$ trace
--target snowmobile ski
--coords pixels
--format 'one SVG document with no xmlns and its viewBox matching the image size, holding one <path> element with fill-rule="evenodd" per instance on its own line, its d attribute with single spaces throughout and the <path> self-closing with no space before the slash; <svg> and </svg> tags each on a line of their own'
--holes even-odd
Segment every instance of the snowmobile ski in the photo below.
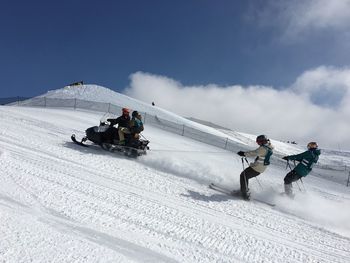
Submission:
<svg viewBox="0 0 350 263">
<path fill-rule="evenodd" d="M 101 146 L 104 150 L 114 153 L 121 153 L 125 155 L 126 156 L 135 158 L 141 155 L 146 154 L 146 150 L 138 149 L 131 147 L 122 145 L 118 145 L 106 143 L 102 143 Z"/>
<path fill-rule="evenodd" d="M 87 140 L 86 139 L 85 136 L 80 142 L 76 140 L 76 138 L 75 134 L 72 134 L 71 136 L 71 140 L 75 143 L 79 145 L 84 147 L 88 147 L 89 146 L 83 143 Z"/>
<path fill-rule="evenodd" d="M 220 192 L 227 195 L 239 198 L 243 200 L 244 200 L 241 195 L 241 194 L 240 190 L 234 190 L 232 191 L 224 187 L 217 185 L 213 183 L 211 183 L 210 185 L 209 183 L 209 188 L 216 191 Z M 262 200 L 254 198 L 251 197 L 250 200 L 258 202 L 263 203 L 272 207 L 276 206 L 275 205 L 275 204 Z"/>
</svg>

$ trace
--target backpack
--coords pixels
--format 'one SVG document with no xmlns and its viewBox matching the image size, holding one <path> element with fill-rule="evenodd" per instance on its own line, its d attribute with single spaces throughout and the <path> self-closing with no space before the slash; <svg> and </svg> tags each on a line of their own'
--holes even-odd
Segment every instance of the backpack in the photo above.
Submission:
<svg viewBox="0 0 350 263">
<path fill-rule="evenodd" d="M 272 149 L 267 146 L 263 145 L 263 146 L 267 151 L 267 152 L 264 159 L 264 165 L 270 165 L 270 157 L 271 157 L 273 153 Z"/>
</svg>

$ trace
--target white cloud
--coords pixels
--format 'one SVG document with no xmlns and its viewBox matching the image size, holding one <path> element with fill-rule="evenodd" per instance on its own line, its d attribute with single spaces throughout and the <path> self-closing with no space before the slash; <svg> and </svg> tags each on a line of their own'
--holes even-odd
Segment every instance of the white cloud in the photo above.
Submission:
<svg viewBox="0 0 350 263">
<path fill-rule="evenodd" d="M 257 134 L 264 133 L 275 139 L 300 141 L 304 143 L 315 139 L 323 147 L 338 147 L 350 149 L 350 143 L 348 136 L 350 129 L 348 122 L 350 118 L 350 68 L 337 69 L 330 67 L 320 67 L 308 71 L 301 75 L 290 88 L 283 90 L 277 90 L 272 87 L 260 86 L 254 86 L 244 87 L 236 85 L 234 86 L 220 87 L 216 85 L 198 86 L 185 86 L 175 80 L 165 77 L 139 72 L 131 75 L 131 84 L 125 91 L 127 95 L 150 103 L 153 101 L 159 106 L 184 116 L 189 116 L 210 121 L 235 130 Z"/>
<path fill-rule="evenodd" d="M 292 1 L 280 0 L 278 1 L 275 0 L 271 1 L 267 1 L 263 8 L 254 11 L 255 18 L 263 25 L 276 26 L 280 28 L 282 32 L 282 38 L 288 40 L 295 39 L 313 32 L 325 30 L 338 30 L 348 32 L 350 28 L 350 0 L 302 0 Z"/>
<path fill-rule="evenodd" d="M 346 109 L 346 105 L 349 101 L 349 95 L 350 79 L 349 68 L 345 68 L 341 69 L 332 67 L 326 67 L 322 66 L 315 69 L 304 72 L 295 82 L 292 87 L 295 93 L 298 93 L 307 96 L 313 103 L 331 108 L 334 108 L 344 110 Z"/>
</svg>

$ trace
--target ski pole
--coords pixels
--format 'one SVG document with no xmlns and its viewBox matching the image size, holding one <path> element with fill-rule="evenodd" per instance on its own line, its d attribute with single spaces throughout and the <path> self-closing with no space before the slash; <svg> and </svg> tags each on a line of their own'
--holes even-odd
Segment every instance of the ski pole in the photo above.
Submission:
<svg viewBox="0 0 350 263">
<path fill-rule="evenodd" d="M 258 180 L 257 176 L 255 176 L 255 180 L 256 179 L 258 183 L 261 188 L 262 190 L 263 188 L 262 183 L 261 185 L 259 178 Z M 244 158 L 248 165 L 249 167 L 249 163 L 246 157 L 244 157 Z"/>
<path fill-rule="evenodd" d="M 245 172 L 244 163 L 244 158 L 248 164 L 248 162 L 247 159 L 244 157 L 241 158 L 243 170 L 244 180 L 245 187 L 246 191 L 248 191 L 247 182 L 247 180 Z"/>
<path fill-rule="evenodd" d="M 300 192 L 302 192 L 302 191 L 298 183 L 298 181 L 295 181 L 297 185 Z"/>
<path fill-rule="evenodd" d="M 260 181 L 256 175 L 255 178 L 257 181 L 262 190 L 264 189 L 261 183 L 260 182 Z"/>
<path fill-rule="evenodd" d="M 306 189 L 302 179 L 301 177 L 300 180 L 302 184 L 304 191 L 305 193 L 306 191 Z"/>
<path fill-rule="evenodd" d="M 258 180 L 257 176 L 255 176 L 255 180 L 256 179 L 258 183 L 261 188 L 262 190 L 263 188 L 262 183 L 261 185 L 259 178 Z M 249 163 L 246 157 L 242 157 L 242 161 L 243 163 L 243 158 L 244 158 L 248 166 L 249 166 Z"/>
<path fill-rule="evenodd" d="M 298 181 L 296 181 L 296 183 L 300 192 L 302 192 L 302 190 L 298 183 Z M 294 168 L 296 167 L 296 162 L 297 161 L 293 160 Z M 301 181 L 301 178 L 300 179 Z"/>
<path fill-rule="evenodd" d="M 242 160 L 244 158 L 248 166 L 249 166 L 249 163 L 246 157 L 242 157 Z"/>
<path fill-rule="evenodd" d="M 289 167 L 289 168 L 292 172 L 292 168 L 289 162 L 289 160 L 287 160 L 286 169 Z"/>
</svg>

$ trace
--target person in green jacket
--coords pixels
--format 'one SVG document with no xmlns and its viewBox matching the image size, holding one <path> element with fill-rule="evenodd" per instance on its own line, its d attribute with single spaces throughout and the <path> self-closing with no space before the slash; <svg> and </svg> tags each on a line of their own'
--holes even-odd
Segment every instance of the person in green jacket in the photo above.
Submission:
<svg viewBox="0 0 350 263">
<path fill-rule="evenodd" d="M 140 133 L 144 130 L 143 121 L 142 123 L 142 118 L 141 114 L 137 111 L 133 111 L 132 114 L 132 118 L 129 124 L 129 129 L 131 134 L 134 139 L 139 139 L 140 137 Z"/>
<path fill-rule="evenodd" d="M 286 156 L 281 159 L 283 159 L 288 161 L 291 160 L 297 161 L 299 162 L 293 170 L 292 170 L 285 176 L 284 181 L 284 188 L 285 192 L 288 196 L 293 197 L 293 193 L 292 184 L 293 182 L 297 181 L 303 177 L 307 176 L 311 171 L 314 164 L 317 163 L 320 153 L 321 153 L 316 142 L 310 142 L 307 146 L 308 150 L 302 153 L 295 155 Z"/>
</svg>

